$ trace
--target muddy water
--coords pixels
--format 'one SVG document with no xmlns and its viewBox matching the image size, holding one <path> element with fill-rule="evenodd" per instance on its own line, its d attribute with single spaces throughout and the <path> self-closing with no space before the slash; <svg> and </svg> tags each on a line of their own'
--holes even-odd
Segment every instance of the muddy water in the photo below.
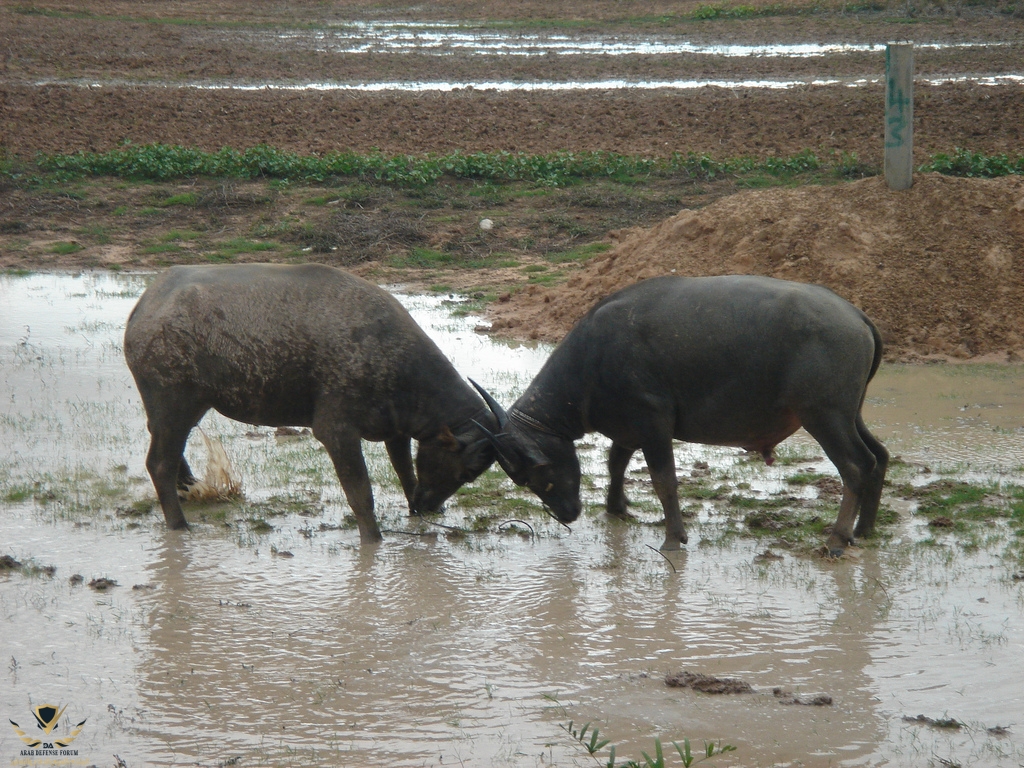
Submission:
<svg viewBox="0 0 1024 768">
<path fill-rule="evenodd" d="M 654 739 L 722 739 L 738 750 L 715 760 L 720 765 L 934 765 L 939 759 L 974 765 L 1017 765 L 1024 759 L 1021 643 L 1024 639 L 1024 595 L 999 547 L 916 546 L 922 527 L 907 513 L 894 540 L 835 563 L 785 554 L 781 561 L 754 562 L 766 545 L 739 539 L 716 542 L 714 511 L 700 512 L 687 550 L 664 559 L 649 549 L 662 539 L 658 527 L 614 525 L 593 514 L 568 531 L 533 515 L 534 538 L 485 533 L 461 539 L 404 535 L 409 526 L 382 451 L 367 446 L 386 542 L 377 549 L 360 549 L 355 531 L 338 528 L 347 510 L 322 452 L 309 437 L 285 438 L 209 416 L 202 429 L 223 441 L 251 504 L 301 500 L 270 520 L 267 533 L 238 518 L 197 523 L 188 536 L 165 532 L 158 515 L 125 516 L 125 499 L 153 497 L 142 464 L 147 442 L 141 407 L 119 353 L 123 321 L 144 285 L 142 276 L 88 275 L 0 276 L 0 547 L 27 566 L 56 565 L 56 574 L 0 573 L 0 714 L 34 734 L 33 706 L 67 706 L 56 734 L 84 720 L 71 764 L 172 765 L 432 765 L 590 765 L 595 763 L 559 726 L 592 722 L 616 745 L 619 762 L 653 750 Z M 1024 372 L 1019 368 L 885 367 L 870 388 L 865 419 L 906 465 L 897 480 L 971 475 L 1020 482 L 1024 455 Z M 441 297 L 401 297 L 463 373 L 484 382 L 507 403 L 522 390 L 547 354 L 546 348 L 497 344 L 473 331 L 476 320 L 455 318 Z M 681 468 L 700 460 L 757 491 L 778 486 L 786 472 L 828 466 L 811 440 L 797 434 L 781 452 L 797 462 L 765 469 L 728 450 L 678 446 Z M 756 693 L 719 698 L 664 686 L 663 677 L 683 669 L 745 679 Z M 45 764 L 47 758 L 22 758 L 19 734 L 6 722 L 0 732 L 0 758 L 14 765 Z M 801 695 L 828 693 L 833 706 L 782 705 L 770 692 L 775 685 Z M 463 527 L 481 510 L 456 500 L 441 522 Z M 600 476 L 601 440 L 583 440 L 585 465 Z M 902 720 L 920 714 L 963 722 L 957 731 Z M 630 488 L 646 520 L 655 520 L 646 483 Z M 86 585 L 100 576 L 118 583 L 103 593 Z M 202 442 L 188 448 L 196 467 L 204 462 Z M 603 478 L 588 495 L 599 501 Z M 1010 725 L 1007 736 L 987 731 Z"/>
</svg>

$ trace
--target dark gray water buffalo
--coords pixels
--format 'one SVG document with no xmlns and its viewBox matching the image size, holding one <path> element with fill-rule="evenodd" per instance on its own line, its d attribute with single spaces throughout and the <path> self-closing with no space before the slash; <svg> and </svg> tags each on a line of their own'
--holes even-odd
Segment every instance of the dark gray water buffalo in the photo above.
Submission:
<svg viewBox="0 0 1024 768">
<path fill-rule="evenodd" d="M 151 440 L 147 463 L 169 528 L 187 528 L 177 494 L 177 486 L 195 481 L 182 454 L 190 431 L 211 407 L 233 420 L 268 426 L 309 426 L 328 452 L 357 521 L 361 542 L 381 540 L 360 440 L 383 441 L 413 512 L 432 512 L 461 485 L 474 479 L 492 463 L 495 451 L 477 423 L 496 429 L 498 425 L 485 404 L 395 298 L 377 286 L 335 268 L 319 266 L 252 265 L 171 267 L 148 287 L 129 317 L 123 347 L 146 411 Z M 409 439 L 419 441 L 414 471 Z"/>
<path fill-rule="evenodd" d="M 662 277 L 643 281 L 607 297 L 592 308 L 561 341 L 533 382 L 507 413 L 481 388 L 503 430 L 492 437 L 499 461 L 514 482 L 531 488 L 562 522 L 571 522 L 580 515 L 580 469 L 573 441 L 594 430 L 611 439 L 607 509 L 611 515 L 627 516 L 623 474 L 634 451 L 642 450 L 665 515 L 667 531 L 663 549 L 676 549 L 688 540 L 680 513 L 672 439 L 759 451 L 770 464 L 774 447 L 802 426 L 819 442 L 840 473 L 845 488 L 839 514 L 827 543 L 830 553 L 839 554 L 856 536 L 868 536 L 873 529 L 888 460 L 886 448 L 866 429 L 860 413 L 867 384 L 876 372 L 883 349 L 877 329 L 862 312 L 825 288 L 762 277 L 725 276 L 701 278 Z"/>
</svg>

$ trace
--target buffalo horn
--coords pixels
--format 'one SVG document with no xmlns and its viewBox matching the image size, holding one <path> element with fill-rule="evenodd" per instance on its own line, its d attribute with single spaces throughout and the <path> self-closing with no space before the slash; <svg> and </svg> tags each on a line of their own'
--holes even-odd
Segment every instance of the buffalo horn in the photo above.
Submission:
<svg viewBox="0 0 1024 768">
<path fill-rule="evenodd" d="M 483 387 L 473 380 L 469 379 L 470 382 L 480 394 L 498 421 L 499 429 L 502 430 L 505 428 L 508 418 L 507 414 L 503 408 Z"/>
<path fill-rule="evenodd" d="M 524 485 L 526 481 L 520 482 L 517 478 L 521 475 L 522 462 L 514 447 L 504 445 L 501 439 L 502 435 L 496 435 L 485 426 L 474 419 L 473 423 L 479 428 L 495 448 L 498 461 L 502 468 L 517 485 Z"/>
</svg>

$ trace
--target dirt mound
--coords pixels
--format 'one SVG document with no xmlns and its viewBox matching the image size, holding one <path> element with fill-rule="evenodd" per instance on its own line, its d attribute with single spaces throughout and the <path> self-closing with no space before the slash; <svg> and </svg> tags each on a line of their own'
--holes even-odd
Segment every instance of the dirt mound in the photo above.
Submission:
<svg viewBox="0 0 1024 768">
<path fill-rule="evenodd" d="M 592 261 L 563 285 L 547 289 L 535 285 L 493 306 L 493 329 L 497 334 L 553 340 L 559 339 L 594 302 L 627 284 L 658 275 L 700 276 L 736 273 L 755 274 L 825 285 L 862 309 L 876 322 L 886 342 L 888 359 L 911 359 L 934 356 L 964 359 L 991 356 L 1024 357 L 1024 180 L 1015 177 L 991 180 L 954 178 L 931 174 L 917 176 L 912 190 L 892 193 L 880 176 L 838 186 L 748 191 L 721 200 L 701 210 L 685 210 L 648 230 L 629 230 L 610 233 L 616 247 Z"/>
</svg>

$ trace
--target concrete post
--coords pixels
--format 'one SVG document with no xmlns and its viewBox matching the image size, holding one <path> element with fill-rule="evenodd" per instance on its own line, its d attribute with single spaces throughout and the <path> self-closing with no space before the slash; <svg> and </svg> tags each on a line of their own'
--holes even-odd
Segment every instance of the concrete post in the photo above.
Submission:
<svg viewBox="0 0 1024 768">
<path fill-rule="evenodd" d="M 905 190 L 912 186 L 913 178 L 913 42 L 900 43 L 889 43 L 886 47 L 886 90 L 884 168 L 887 185 L 891 190 Z"/>
</svg>

